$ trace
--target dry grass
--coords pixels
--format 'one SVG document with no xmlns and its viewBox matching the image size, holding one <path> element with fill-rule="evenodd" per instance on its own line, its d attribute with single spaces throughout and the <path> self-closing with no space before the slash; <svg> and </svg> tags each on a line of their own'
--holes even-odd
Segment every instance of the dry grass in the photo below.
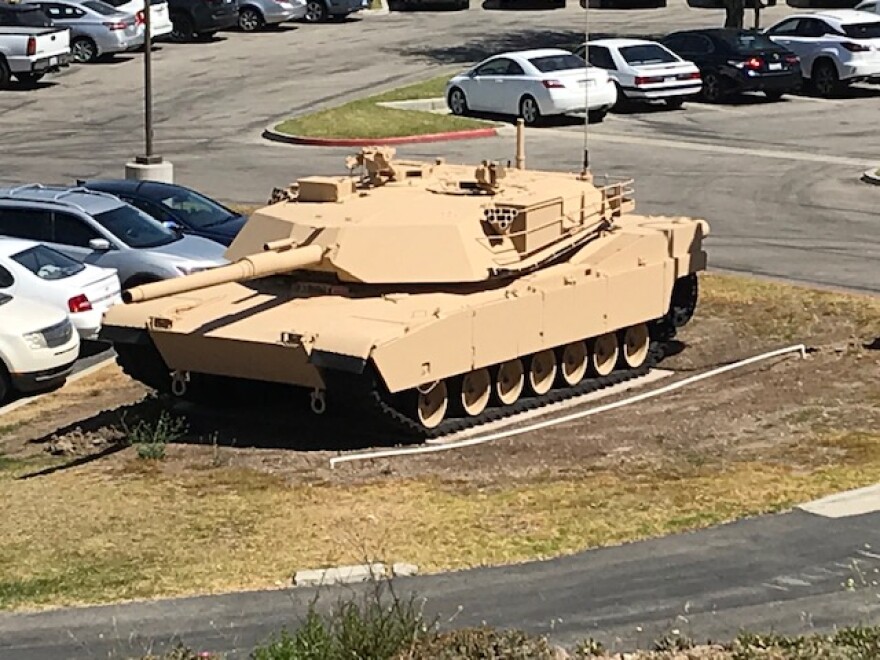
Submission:
<svg viewBox="0 0 880 660">
<path fill-rule="evenodd" d="M 427 460 L 411 462 L 423 471 L 383 477 L 378 467 L 336 472 L 270 472 L 257 466 L 260 450 L 224 449 L 224 455 L 252 461 L 247 468 L 237 461 L 212 462 L 210 447 L 170 446 L 164 463 L 137 461 L 132 448 L 98 461 L 31 479 L 16 479 L 42 465 L 43 458 L 0 461 L 0 608 L 11 609 L 286 585 L 295 569 L 373 559 L 414 562 L 427 571 L 523 561 L 700 527 L 748 515 L 780 509 L 827 494 L 880 481 L 880 433 L 877 421 L 876 353 L 850 347 L 845 363 L 868 369 L 857 390 L 846 382 L 819 383 L 804 395 L 803 406 L 760 421 L 750 431 L 756 442 L 746 451 L 725 453 L 701 444 L 709 430 L 693 408 L 706 404 L 699 398 L 674 398 L 661 412 L 691 410 L 694 423 L 676 446 L 658 445 L 657 454 L 618 461 L 612 451 L 567 468 L 516 473 L 529 444 L 502 445 L 466 456 L 468 461 L 487 461 L 486 472 L 472 479 L 449 458 L 442 471 Z M 705 277 L 703 303 L 679 365 L 717 354 L 712 328 L 738 338 L 746 354 L 770 341 L 808 340 L 819 344 L 875 337 L 880 331 L 880 300 L 722 276 Z M 96 384 L 87 379 L 2 423 L 18 426 L 7 433 L 14 437 L 39 417 L 68 414 Z M 837 416 L 840 392 L 865 412 L 860 416 Z M 123 388 L 118 372 L 99 374 L 101 388 Z M 658 409 L 644 410 L 638 422 L 656 424 Z M 766 406 L 767 393 L 756 392 Z M 600 424 L 619 423 L 611 416 Z M 833 393 L 821 399 L 825 386 Z"/>
</svg>

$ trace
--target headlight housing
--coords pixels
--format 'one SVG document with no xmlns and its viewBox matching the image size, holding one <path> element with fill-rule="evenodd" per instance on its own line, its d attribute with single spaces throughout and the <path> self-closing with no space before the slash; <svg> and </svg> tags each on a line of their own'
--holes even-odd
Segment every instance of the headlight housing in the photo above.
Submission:
<svg viewBox="0 0 880 660">
<path fill-rule="evenodd" d="M 191 266 L 179 265 L 175 268 L 183 275 L 188 275 L 207 270 L 207 266 Z"/>
<path fill-rule="evenodd" d="M 23 335 L 23 338 L 28 347 L 34 350 L 44 349 L 48 347 L 45 338 L 41 332 L 31 332 Z"/>
</svg>

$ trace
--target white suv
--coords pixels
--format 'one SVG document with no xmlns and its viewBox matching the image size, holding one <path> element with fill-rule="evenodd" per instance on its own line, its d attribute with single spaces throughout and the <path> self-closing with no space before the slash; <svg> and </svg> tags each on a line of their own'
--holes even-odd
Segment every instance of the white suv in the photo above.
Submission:
<svg viewBox="0 0 880 660">
<path fill-rule="evenodd" d="M 23 393 L 49 389 L 63 383 L 71 371 L 79 352 L 80 342 L 79 336 L 66 313 L 53 307 L 21 298 L 0 294 L 0 403 L 14 390 Z"/>
<path fill-rule="evenodd" d="M 838 93 L 848 84 L 860 81 L 880 82 L 880 15 L 854 10 L 839 10 L 792 15 L 766 30 L 766 34 L 775 42 L 794 52 L 801 60 L 803 75 L 819 95 L 827 97 Z"/>
</svg>

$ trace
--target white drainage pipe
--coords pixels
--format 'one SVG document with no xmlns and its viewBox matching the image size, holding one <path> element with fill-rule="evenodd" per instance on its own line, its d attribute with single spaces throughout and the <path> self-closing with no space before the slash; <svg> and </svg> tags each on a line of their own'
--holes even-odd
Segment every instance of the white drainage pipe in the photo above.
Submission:
<svg viewBox="0 0 880 660">
<path fill-rule="evenodd" d="M 340 463 L 418 454 L 424 454 L 474 446 L 539 430 L 577 420 L 663 395 L 703 380 L 761 361 L 789 353 L 798 352 L 802 358 L 806 358 L 806 345 L 798 344 L 768 352 L 704 372 L 667 385 L 614 402 L 514 429 L 493 433 L 448 444 L 413 447 L 358 453 L 330 458 L 330 467 L 333 468 Z"/>
</svg>

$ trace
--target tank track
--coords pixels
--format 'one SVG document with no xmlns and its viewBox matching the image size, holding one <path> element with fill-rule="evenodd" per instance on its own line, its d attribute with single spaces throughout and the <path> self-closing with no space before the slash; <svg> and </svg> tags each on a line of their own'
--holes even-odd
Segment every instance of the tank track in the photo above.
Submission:
<svg viewBox="0 0 880 660">
<path fill-rule="evenodd" d="M 353 379 L 351 374 L 324 374 L 329 393 L 335 392 L 348 410 L 359 414 L 360 423 L 372 426 L 382 426 L 386 431 L 402 435 L 413 442 L 419 439 L 433 439 L 517 415 L 521 413 L 586 394 L 645 375 L 665 357 L 666 342 L 652 341 L 647 359 L 641 367 L 634 369 L 619 369 L 604 377 L 585 378 L 576 386 L 555 388 L 541 396 L 524 396 L 511 406 L 490 406 L 480 415 L 449 417 L 434 428 L 428 429 L 406 414 L 392 401 L 394 395 L 388 396 L 378 384 L 378 379 L 371 374 L 366 374 L 359 379 Z M 335 407 L 331 398 L 329 405 Z"/>
</svg>

